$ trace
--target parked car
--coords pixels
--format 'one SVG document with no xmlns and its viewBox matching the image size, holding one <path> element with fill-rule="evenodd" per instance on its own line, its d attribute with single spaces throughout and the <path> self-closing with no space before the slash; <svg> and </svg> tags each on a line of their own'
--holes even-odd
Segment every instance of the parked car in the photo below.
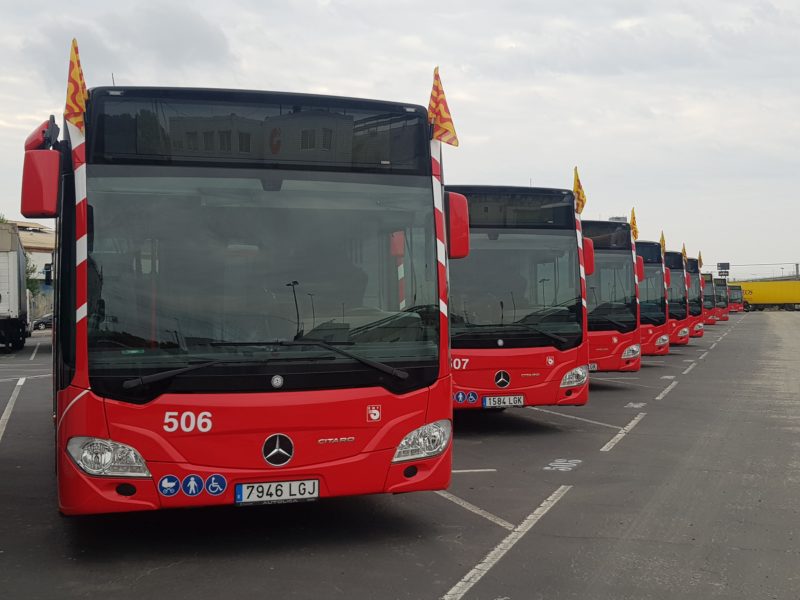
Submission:
<svg viewBox="0 0 800 600">
<path fill-rule="evenodd" d="M 32 328 L 38 330 L 42 330 L 52 328 L 53 322 L 53 313 L 48 313 L 34 320 L 32 324 Z"/>
</svg>

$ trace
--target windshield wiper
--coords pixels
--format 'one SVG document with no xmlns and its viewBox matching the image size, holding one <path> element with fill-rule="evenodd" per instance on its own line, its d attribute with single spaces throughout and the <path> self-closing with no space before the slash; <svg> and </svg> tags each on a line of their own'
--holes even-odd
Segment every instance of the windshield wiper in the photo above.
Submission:
<svg viewBox="0 0 800 600">
<path fill-rule="evenodd" d="M 282 346 L 300 346 L 319 347 L 354 360 L 379 371 L 403 380 L 407 379 L 409 375 L 407 371 L 397 369 L 388 365 L 350 352 L 341 348 L 337 347 L 331 343 L 322 340 L 309 338 L 302 338 L 295 340 L 278 340 L 272 343 Z"/>
<path fill-rule="evenodd" d="M 466 325 L 466 329 L 481 329 L 494 327 L 500 332 L 514 329 L 521 330 L 532 331 L 539 334 L 564 344 L 568 342 L 568 339 L 556 334 L 547 331 L 526 323 L 516 322 L 504 325 L 496 324 L 479 325 L 471 324 Z M 473 332 L 467 331 L 463 331 L 450 336 L 453 339 L 466 336 Z"/>
<path fill-rule="evenodd" d="M 589 315 L 589 321 L 596 320 L 603 320 L 621 329 L 629 327 L 630 325 L 621 322 L 612 318 L 606 316 L 600 315 Z"/>
<path fill-rule="evenodd" d="M 218 364 L 231 363 L 238 363 L 242 361 L 223 360 L 222 359 L 198 363 L 180 368 L 172 369 L 130 379 L 122 382 L 123 389 L 131 389 L 142 386 L 147 384 L 169 379 L 181 374 L 213 366 Z"/>
</svg>

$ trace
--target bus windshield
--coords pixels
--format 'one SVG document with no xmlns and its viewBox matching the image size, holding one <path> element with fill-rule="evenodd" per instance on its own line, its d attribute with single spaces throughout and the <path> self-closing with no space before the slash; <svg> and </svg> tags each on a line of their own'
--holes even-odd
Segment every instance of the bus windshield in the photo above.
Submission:
<svg viewBox="0 0 800 600">
<path fill-rule="evenodd" d="M 126 399 L 121 382 L 133 376 L 210 360 L 229 359 L 238 363 L 199 370 L 173 380 L 170 390 L 181 392 L 213 390 L 224 384 L 228 390 L 272 391 L 269 376 L 278 362 L 283 373 L 302 372 L 293 390 L 397 384 L 407 390 L 431 384 L 438 374 L 439 309 L 431 179 L 426 176 L 175 166 L 88 165 L 88 194 L 92 236 L 88 256 L 89 367 L 92 387 L 106 396 Z M 385 376 L 353 360 L 318 347 L 284 346 L 277 343 L 304 339 L 344 345 L 348 352 L 409 371 L 409 379 L 387 383 Z"/>
<path fill-rule="evenodd" d="M 716 306 L 718 308 L 727 308 L 729 303 L 727 283 L 725 279 L 714 279 L 715 296 Z"/>
<path fill-rule="evenodd" d="M 730 287 L 730 302 L 737 303 L 742 303 L 743 299 L 743 294 L 741 288 Z"/>
<path fill-rule="evenodd" d="M 630 250 L 595 250 L 595 272 L 587 278 L 587 291 L 588 321 L 590 330 L 616 330 L 622 332 L 633 331 L 636 327 L 636 302 L 634 282 L 634 269 Z"/>
<path fill-rule="evenodd" d="M 658 325 L 663 325 L 666 321 L 666 300 L 664 288 L 664 283 L 663 266 L 659 263 L 645 263 L 645 280 L 639 283 L 641 320 L 643 324 Z"/>
<path fill-rule="evenodd" d="M 669 315 L 671 319 L 683 320 L 687 318 L 688 313 L 686 293 L 686 286 L 685 275 L 683 270 L 673 268 L 671 271 L 671 278 L 670 285 L 668 289 L 668 303 Z"/>
<path fill-rule="evenodd" d="M 514 348 L 552 346 L 562 349 L 578 346 L 582 338 L 582 320 L 578 252 L 575 231 L 491 228 L 472 229 L 470 255 L 465 259 L 451 263 L 451 338 L 453 348 L 510 347 Z"/>
<path fill-rule="evenodd" d="M 691 273 L 690 278 L 689 295 L 688 299 L 689 303 L 689 312 L 691 316 L 700 316 L 702 313 L 704 300 L 703 299 L 699 273 Z"/>
</svg>

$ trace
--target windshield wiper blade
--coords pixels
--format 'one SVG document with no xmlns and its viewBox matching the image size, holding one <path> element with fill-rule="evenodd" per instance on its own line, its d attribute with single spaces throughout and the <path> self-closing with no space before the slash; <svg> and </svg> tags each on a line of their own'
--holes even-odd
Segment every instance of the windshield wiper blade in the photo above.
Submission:
<svg viewBox="0 0 800 600">
<path fill-rule="evenodd" d="M 588 320 L 603 320 L 614 325 L 619 328 L 626 328 L 630 326 L 619 321 L 606 316 L 596 315 L 590 315 Z"/>
<path fill-rule="evenodd" d="M 278 340 L 272 343 L 282 346 L 307 346 L 323 348 L 329 351 L 349 358 L 379 371 L 403 380 L 407 379 L 410 374 L 406 371 L 397 369 L 388 365 L 350 352 L 322 340 L 309 338 L 303 338 L 295 340 Z"/>
<path fill-rule="evenodd" d="M 236 363 L 242 361 L 220 360 L 214 360 L 194 364 L 180 368 L 172 369 L 130 379 L 122 382 L 123 389 L 132 389 L 137 387 L 171 378 L 189 372 L 213 366 L 218 364 L 231 363 Z"/>
</svg>

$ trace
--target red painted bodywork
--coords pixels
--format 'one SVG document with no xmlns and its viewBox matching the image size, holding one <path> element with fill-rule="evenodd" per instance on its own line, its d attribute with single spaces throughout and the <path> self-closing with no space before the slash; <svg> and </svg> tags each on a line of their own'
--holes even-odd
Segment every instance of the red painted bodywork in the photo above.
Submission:
<svg viewBox="0 0 800 600">
<path fill-rule="evenodd" d="M 657 326 L 644 324 L 641 328 L 642 352 L 642 356 L 657 356 L 669 354 L 669 341 L 661 345 L 656 345 L 656 341 L 663 335 L 668 335 L 670 330 L 669 321 Z"/>
<path fill-rule="evenodd" d="M 691 316 L 690 319 L 691 324 L 690 327 L 690 338 L 700 338 L 704 336 L 705 326 L 704 322 L 704 318 L 703 314 L 696 316 Z M 702 327 L 698 328 L 698 325 L 702 325 Z"/>
<path fill-rule="evenodd" d="M 186 395 L 164 395 L 143 406 L 103 399 L 89 392 L 73 405 L 58 429 L 58 482 L 59 508 L 66 514 L 82 514 L 196 506 L 233 504 L 235 483 L 320 479 L 320 497 L 390 492 L 394 493 L 447 488 L 451 477 L 451 452 L 428 459 L 391 463 L 397 445 L 407 433 L 432 420 L 451 418 L 450 402 L 432 400 L 449 398 L 450 378 L 443 378 L 431 387 L 393 398 L 382 387 L 330 391 L 236 394 L 192 394 L 188 404 Z M 80 471 L 64 449 L 69 438 L 80 435 L 110 439 L 136 447 L 145 458 L 153 478 L 91 477 Z M 193 498 L 181 493 L 166 498 L 156 491 L 157 481 L 166 474 L 178 476 L 222 474 L 227 480 L 227 489 L 219 497 L 203 493 Z M 212 412 L 213 428 L 211 433 L 164 433 L 162 429 L 165 411 L 188 409 Z M 289 433 L 295 442 L 296 454 L 286 467 L 271 467 L 263 461 L 262 446 L 267 436 L 276 432 Z M 382 404 L 382 421 L 367 423 L 367 405 Z M 136 494 L 126 498 L 115 491 L 122 482 L 136 486 Z M 82 390 L 70 387 L 58 396 L 61 407 Z M 319 444 L 318 439 L 355 437 L 353 443 Z M 409 478 L 402 471 L 413 465 L 418 470 Z"/>
<path fill-rule="evenodd" d="M 597 372 L 608 371 L 623 371 L 628 372 L 641 370 L 641 355 L 631 359 L 622 359 L 622 354 L 626 348 L 634 344 L 641 344 L 642 337 L 639 326 L 634 331 L 623 333 L 616 331 L 589 331 L 589 364 L 595 363 Z"/>
<path fill-rule="evenodd" d="M 523 394 L 525 405 L 582 405 L 588 401 L 588 381 L 583 385 L 570 388 L 561 388 L 560 383 L 565 374 L 579 365 L 586 365 L 588 361 L 588 344 L 583 342 L 578 347 L 560 352 L 554 348 L 490 349 L 453 349 L 452 356 L 456 359 L 469 359 L 467 368 L 453 371 L 453 397 L 454 407 L 460 409 L 482 409 L 483 396 L 516 395 Z M 510 385 L 501 389 L 494 384 L 494 377 L 498 370 L 505 370 L 510 376 Z M 463 402 L 456 399 L 462 397 L 458 392 L 463 392 Z M 474 402 L 469 401 L 471 391 Z"/>
</svg>

